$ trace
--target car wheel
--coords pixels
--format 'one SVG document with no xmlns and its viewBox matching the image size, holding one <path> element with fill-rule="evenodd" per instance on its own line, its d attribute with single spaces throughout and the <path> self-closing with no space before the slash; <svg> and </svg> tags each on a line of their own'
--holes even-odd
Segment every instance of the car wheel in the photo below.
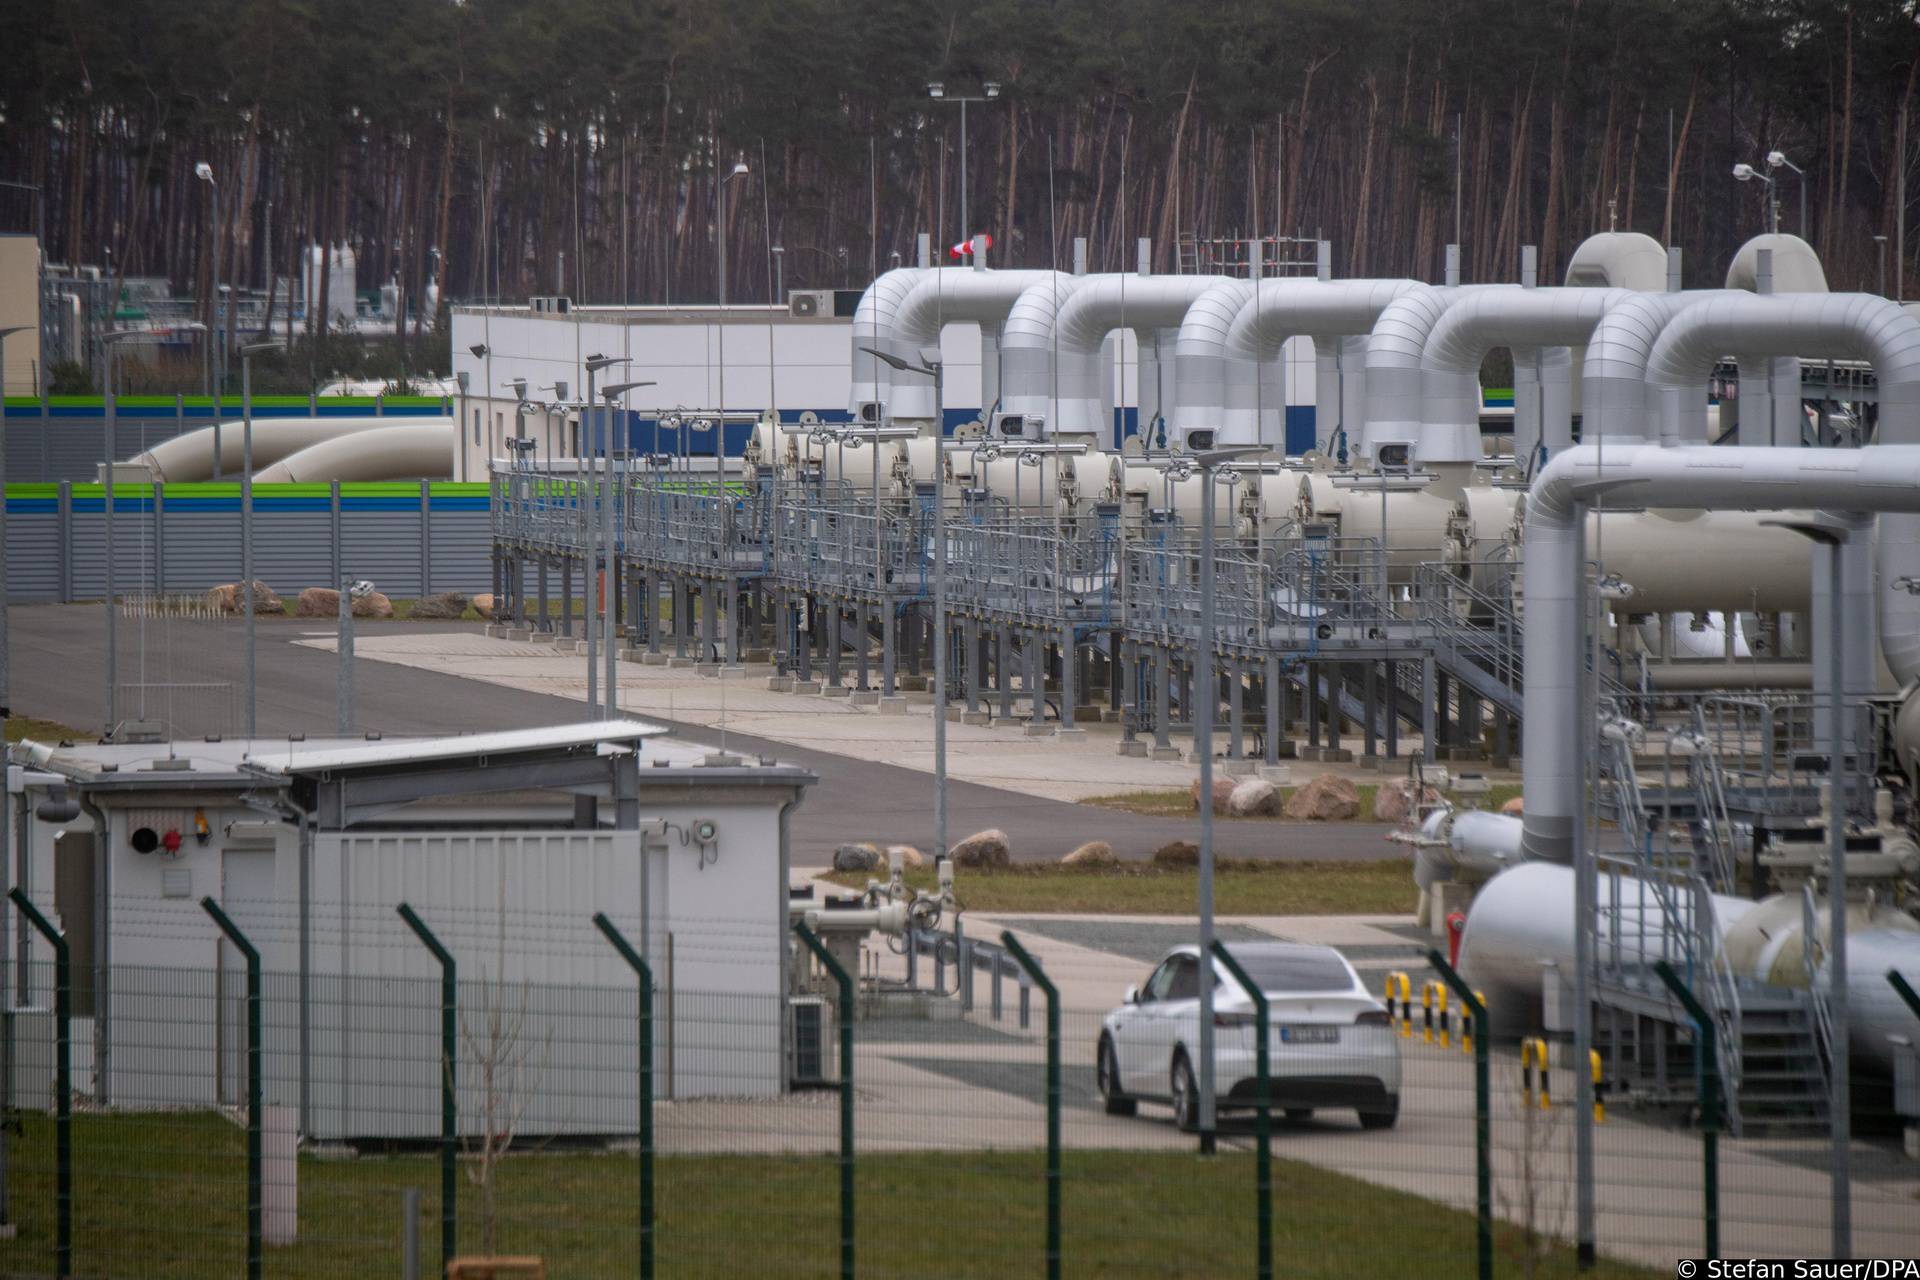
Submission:
<svg viewBox="0 0 1920 1280">
<path fill-rule="evenodd" d="M 1362 1128 L 1366 1130 L 1383 1130 L 1392 1128 L 1396 1124 L 1399 1107 L 1398 1095 L 1391 1095 L 1383 1106 L 1359 1110 L 1358 1117 Z"/>
<path fill-rule="evenodd" d="M 1131 1116 L 1137 1114 L 1137 1101 L 1122 1094 L 1118 1072 L 1116 1054 L 1110 1039 L 1103 1036 L 1099 1043 L 1097 1053 L 1097 1084 L 1103 1099 L 1105 1114 L 1117 1116 Z"/>
<path fill-rule="evenodd" d="M 1287 1121 L 1295 1123 L 1303 1123 L 1312 1119 L 1314 1112 L 1312 1108 L 1298 1107 L 1286 1107 L 1284 1111 L 1284 1116 Z"/>
<path fill-rule="evenodd" d="M 1197 1132 L 1199 1125 L 1199 1097 L 1192 1070 L 1184 1051 L 1177 1051 L 1173 1060 L 1171 1072 L 1170 1089 L 1175 1121 L 1179 1129 L 1185 1132 Z"/>
</svg>

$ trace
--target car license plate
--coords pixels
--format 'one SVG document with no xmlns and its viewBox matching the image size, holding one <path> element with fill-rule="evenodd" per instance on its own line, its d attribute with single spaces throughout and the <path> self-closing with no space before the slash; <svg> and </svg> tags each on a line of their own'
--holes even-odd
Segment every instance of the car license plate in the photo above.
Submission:
<svg viewBox="0 0 1920 1280">
<path fill-rule="evenodd" d="M 1339 1027 L 1328 1025 L 1283 1025 L 1280 1029 L 1282 1042 L 1289 1044 L 1330 1044 L 1337 1043 L 1339 1039 Z"/>
</svg>

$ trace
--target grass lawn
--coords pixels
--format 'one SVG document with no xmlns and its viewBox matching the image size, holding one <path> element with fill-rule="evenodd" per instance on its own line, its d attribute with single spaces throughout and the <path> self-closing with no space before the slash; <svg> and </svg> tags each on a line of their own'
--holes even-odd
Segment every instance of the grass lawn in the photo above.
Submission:
<svg viewBox="0 0 1920 1280">
<path fill-rule="evenodd" d="M 20 742 L 24 737 L 50 743 L 66 740 L 91 742 L 97 740 L 97 733 L 80 730 L 51 720 L 20 716 L 9 716 L 5 722 L 5 741 L 9 743 Z"/>
<path fill-rule="evenodd" d="M 956 893 L 966 908 L 975 911 L 1146 914 L 1189 914 L 1195 909 L 1198 871 L 1125 861 L 1109 869 L 1085 870 L 1046 865 L 1021 865 L 995 870 L 963 870 L 956 874 Z M 1217 864 L 1215 880 L 1216 910 L 1223 914 L 1258 915 L 1321 914 L 1403 914 L 1413 911 L 1416 895 L 1409 858 L 1374 861 L 1222 861 Z M 841 885 L 863 888 L 869 877 L 863 873 L 836 873 L 826 878 Z M 936 886 L 931 869 L 907 873 L 908 885 L 931 890 Z"/>
<path fill-rule="evenodd" d="M 1196 812 L 1191 793 L 1188 789 L 1147 789 L 1086 798 L 1080 803 L 1148 816 L 1189 816 Z M 1474 807 L 1495 810 L 1522 792 L 1517 784 L 1495 784 L 1487 794 L 1470 798 L 1447 797 L 1461 807 Z M 1354 821 L 1372 821 L 1373 806 L 1378 788 L 1377 784 L 1356 784 L 1359 797 L 1359 810 Z M 1216 816 L 1222 820 L 1240 822 L 1296 822 L 1280 814 L 1237 817 L 1222 812 Z M 1283 804 L 1296 788 L 1283 786 L 1278 790 Z"/>
<path fill-rule="evenodd" d="M 181 1280 L 243 1274 L 245 1232 L 244 1133 L 217 1116 L 169 1114 L 75 1117 L 75 1274 Z M 1201 1278 L 1249 1273 L 1255 1264 L 1255 1188 L 1252 1155 L 1072 1151 L 1063 1160 L 1063 1252 L 1068 1274 Z M 1039 1275 L 1044 1271 L 1044 1164 L 1037 1151 L 864 1155 L 857 1163 L 857 1245 L 862 1276 L 995 1277 Z M 831 1158 L 771 1156 L 662 1157 L 657 1164 L 658 1273 L 665 1277 L 830 1276 L 838 1273 L 838 1165 Z M 1472 1215 L 1282 1158 L 1274 1163 L 1273 1208 L 1276 1269 L 1289 1277 L 1470 1276 L 1475 1264 L 1475 1224 Z M 631 1154 L 573 1153 L 509 1157 L 499 1172 L 496 1251 L 542 1256 L 554 1280 L 637 1272 L 637 1162 Z M 422 1274 L 438 1274 L 440 1217 L 437 1162 L 430 1156 L 320 1158 L 301 1157 L 299 1243 L 266 1250 L 265 1273 L 277 1279 L 390 1275 L 399 1271 L 401 1189 L 421 1191 Z M 31 1114 L 14 1144 L 11 1197 L 20 1235 L 0 1244 L 0 1274 L 52 1274 L 54 1233 L 52 1125 Z M 461 1171 L 459 1248 L 480 1251 L 480 1195 Z M 1496 1235 L 1501 1270 L 1518 1274 L 1519 1233 L 1501 1224 Z M 1574 1277 L 1572 1252 L 1558 1250 L 1537 1275 Z M 1605 1262 L 1588 1275 L 1610 1278 L 1656 1274 Z"/>
</svg>

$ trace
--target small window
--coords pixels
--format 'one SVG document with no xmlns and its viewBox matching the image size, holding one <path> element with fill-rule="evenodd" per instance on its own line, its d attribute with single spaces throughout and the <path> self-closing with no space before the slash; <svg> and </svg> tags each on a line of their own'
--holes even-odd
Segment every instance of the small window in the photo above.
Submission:
<svg viewBox="0 0 1920 1280">
<path fill-rule="evenodd" d="M 1198 995 L 1198 963 L 1193 957 L 1181 956 L 1174 959 L 1175 968 L 1169 993 L 1167 999 L 1196 999 Z"/>
<path fill-rule="evenodd" d="M 1142 1001 L 1157 1001 L 1169 998 L 1168 992 L 1173 985 L 1179 957 L 1175 957 L 1163 962 L 1148 980 L 1142 995 Z"/>
</svg>

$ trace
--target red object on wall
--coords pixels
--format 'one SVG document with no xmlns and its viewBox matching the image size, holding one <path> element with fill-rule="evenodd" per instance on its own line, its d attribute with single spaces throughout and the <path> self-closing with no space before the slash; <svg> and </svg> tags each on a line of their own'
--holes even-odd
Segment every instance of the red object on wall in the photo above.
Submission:
<svg viewBox="0 0 1920 1280">
<path fill-rule="evenodd" d="M 176 829 L 169 829 L 162 837 L 162 844 L 166 851 L 171 854 L 178 853 L 183 843 L 183 839 L 180 832 Z"/>
<path fill-rule="evenodd" d="M 1454 911 L 1449 914 L 1446 921 L 1448 933 L 1449 949 L 1449 964 L 1457 967 L 1459 954 L 1466 918 L 1464 912 Z"/>
</svg>

